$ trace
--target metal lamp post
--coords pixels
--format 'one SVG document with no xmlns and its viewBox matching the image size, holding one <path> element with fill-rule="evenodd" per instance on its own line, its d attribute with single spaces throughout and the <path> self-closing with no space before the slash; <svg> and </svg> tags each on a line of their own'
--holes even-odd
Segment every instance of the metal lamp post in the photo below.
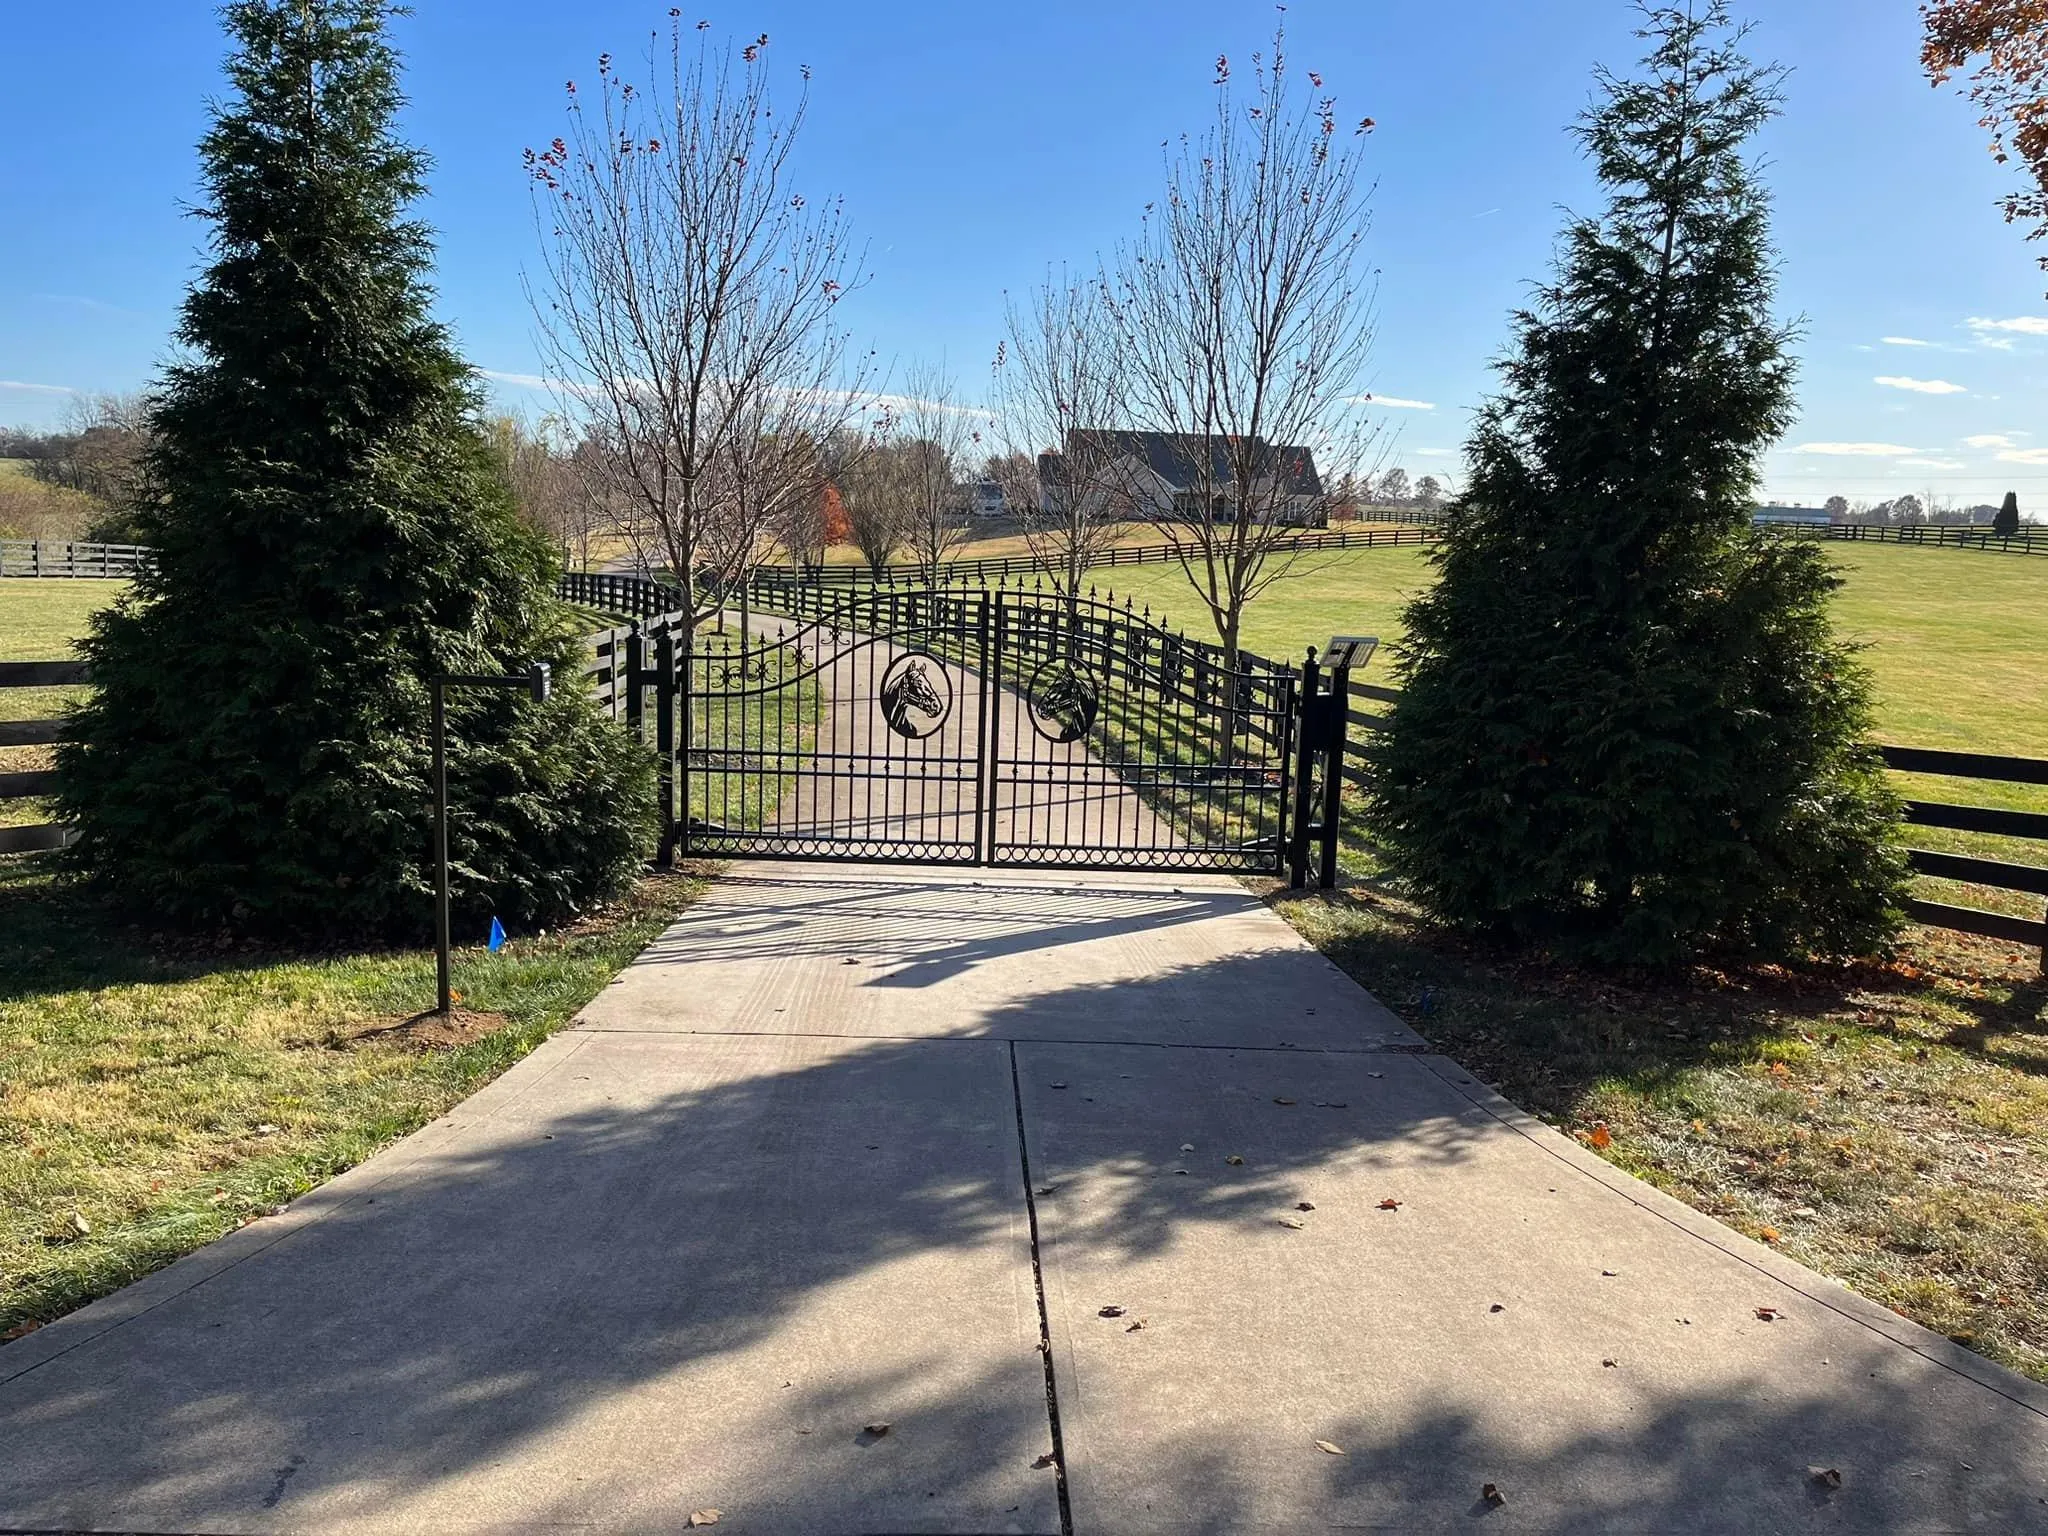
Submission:
<svg viewBox="0 0 2048 1536">
<path fill-rule="evenodd" d="M 438 1012 L 445 1016 L 452 1011 L 451 976 L 451 928 L 448 839 L 448 807 L 445 738 L 445 690 L 449 687 L 484 687 L 525 689 L 536 704 L 548 698 L 551 685 L 549 665 L 536 662 L 520 673 L 475 675 L 437 674 L 431 678 L 436 887 Z"/>
</svg>

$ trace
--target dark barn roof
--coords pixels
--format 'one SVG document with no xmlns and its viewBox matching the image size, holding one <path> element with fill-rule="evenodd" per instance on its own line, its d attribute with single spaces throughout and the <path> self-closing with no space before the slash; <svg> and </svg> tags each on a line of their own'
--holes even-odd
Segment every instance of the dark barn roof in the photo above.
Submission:
<svg viewBox="0 0 2048 1536">
<path fill-rule="evenodd" d="M 1178 489 L 1205 479 L 1219 485 L 1229 481 L 1230 440 L 1225 436 L 1097 429 L 1078 429 L 1068 434 L 1067 450 L 1105 461 L 1135 457 L 1167 484 Z M 1253 457 L 1261 476 L 1273 474 L 1277 462 L 1279 479 L 1286 495 L 1318 497 L 1323 489 L 1310 449 L 1300 447 L 1277 448 L 1255 440 Z M 1041 474 L 1056 475 L 1064 472 L 1064 455 L 1050 452 L 1040 457 Z"/>
</svg>

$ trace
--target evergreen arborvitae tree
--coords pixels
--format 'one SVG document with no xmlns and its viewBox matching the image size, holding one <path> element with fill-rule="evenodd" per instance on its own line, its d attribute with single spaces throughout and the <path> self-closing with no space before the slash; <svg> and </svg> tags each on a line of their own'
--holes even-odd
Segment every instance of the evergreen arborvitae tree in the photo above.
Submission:
<svg viewBox="0 0 2048 1536">
<path fill-rule="evenodd" d="M 2016 493 L 2008 491 L 1991 525 L 1995 535 L 2008 538 L 2019 533 L 2020 519 Z"/>
<path fill-rule="evenodd" d="M 1600 74 L 1601 98 L 1576 129 L 1609 195 L 1604 214 L 1568 226 L 1557 276 L 1515 320 L 1515 339 L 1468 444 L 1469 485 L 1435 557 L 1441 580 L 1408 609 L 1402 697 L 1373 756 L 1378 785 L 1369 820 L 1394 869 L 1434 914 L 1456 925 L 1612 962 L 1666 963 L 1708 950 L 1769 955 L 1867 952 L 1897 930 L 1904 866 L 1890 839 L 1899 810 L 1871 746 L 1867 674 L 1831 632 L 1826 608 L 1838 582 L 1815 544 L 1761 538 L 1750 527 L 1759 458 L 1793 417 L 1792 332 L 1775 322 L 1766 197 L 1744 156 L 1746 142 L 1777 108 L 1779 72 L 1746 61 L 1722 0 L 1650 8 L 1641 34 L 1652 45 L 1639 79 Z"/>
<path fill-rule="evenodd" d="M 213 261 L 185 300 L 178 335 L 186 350 L 158 390 L 150 468 L 155 498 L 140 517 L 156 563 L 85 643 L 97 688 L 59 754 L 63 814 L 85 833 L 73 856 L 88 880 L 129 910 L 172 925 L 344 937 L 421 935 L 431 923 L 429 675 L 504 671 L 537 659 L 553 663 L 562 684 L 544 707 L 502 691 L 450 693 L 450 773 L 456 901 L 467 915 L 551 923 L 618 891 L 642 852 L 653 792 L 645 755 L 597 713 L 577 677 L 580 648 L 553 597 L 550 550 L 521 524 L 483 432 L 474 378 L 430 313 L 430 234 L 404 211 L 421 193 L 424 157 L 394 136 L 398 62 L 385 37 L 389 0 L 239 0 L 227 8 L 232 95 L 200 145 Z"/>
</svg>

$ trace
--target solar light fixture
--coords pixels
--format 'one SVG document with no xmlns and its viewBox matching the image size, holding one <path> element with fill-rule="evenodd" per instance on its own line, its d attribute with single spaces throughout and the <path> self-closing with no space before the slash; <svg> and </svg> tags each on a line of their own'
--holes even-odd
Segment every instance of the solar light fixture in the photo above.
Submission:
<svg viewBox="0 0 2048 1536">
<path fill-rule="evenodd" d="M 535 661 L 522 671 L 503 674 L 435 674 L 431 679 L 436 895 L 438 1012 L 445 1016 L 452 1011 L 451 970 L 451 920 L 449 883 L 448 808 L 446 762 L 445 693 L 449 687 L 482 687 L 525 690 L 534 703 L 546 702 L 551 692 L 551 669 L 547 663 Z"/>
<path fill-rule="evenodd" d="M 1379 643 L 1378 637 L 1369 636 L 1333 636 L 1329 641 L 1321 658 L 1323 666 L 1332 670 L 1343 668 L 1362 668 L 1368 663 Z"/>
</svg>

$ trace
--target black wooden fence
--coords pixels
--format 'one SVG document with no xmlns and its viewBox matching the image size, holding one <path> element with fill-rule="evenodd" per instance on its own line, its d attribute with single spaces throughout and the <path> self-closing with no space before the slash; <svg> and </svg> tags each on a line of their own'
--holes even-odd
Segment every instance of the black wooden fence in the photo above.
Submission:
<svg viewBox="0 0 2048 1536">
<path fill-rule="evenodd" d="M 87 664 L 76 661 L 0 661 L 0 690 L 74 686 L 90 681 Z M 0 855 L 66 847 L 75 837 L 73 829 L 53 823 L 0 828 Z M 0 720 L 0 747 L 27 747 L 53 744 L 60 739 L 63 722 L 55 718 L 25 720 Z M 43 796 L 55 788 L 55 770 L 0 771 L 0 803 Z"/>
<path fill-rule="evenodd" d="M 2048 785 L 2048 760 L 1891 745 L 1880 745 L 1886 766 L 1894 771 L 2009 784 Z M 2048 813 L 1907 798 L 1904 819 L 1907 826 L 1940 828 L 2038 841 L 2048 859 Z M 1908 848 L 1915 873 L 2006 891 L 2048 897 L 2048 864 L 2027 864 L 1920 848 Z M 1924 924 L 2042 948 L 2042 970 L 2048 975 L 2048 909 L 2037 919 L 1911 897 L 1905 905 L 1909 917 Z M 1400 699 L 1399 691 L 1353 679 L 1346 725 L 1358 732 L 1381 729 L 1386 723 L 1384 708 Z M 1343 765 L 1344 781 L 1362 789 L 1369 787 L 1369 770 L 1354 758 Z"/>
<path fill-rule="evenodd" d="M 0 539 L 0 577 L 132 578 L 153 559 L 153 551 L 145 545 L 18 539 Z"/>
<path fill-rule="evenodd" d="M 1786 537 L 1836 541 L 1884 543 L 1924 547 L 1960 548 L 1992 552 L 2048 555 L 2048 526 L 2036 524 L 2024 525 L 2015 534 L 2000 536 L 1985 526 L 1938 525 L 1893 526 L 1833 523 L 1825 525 L 1777 524 L 1763 525 L 1764 530 Z"/>
</svg>

